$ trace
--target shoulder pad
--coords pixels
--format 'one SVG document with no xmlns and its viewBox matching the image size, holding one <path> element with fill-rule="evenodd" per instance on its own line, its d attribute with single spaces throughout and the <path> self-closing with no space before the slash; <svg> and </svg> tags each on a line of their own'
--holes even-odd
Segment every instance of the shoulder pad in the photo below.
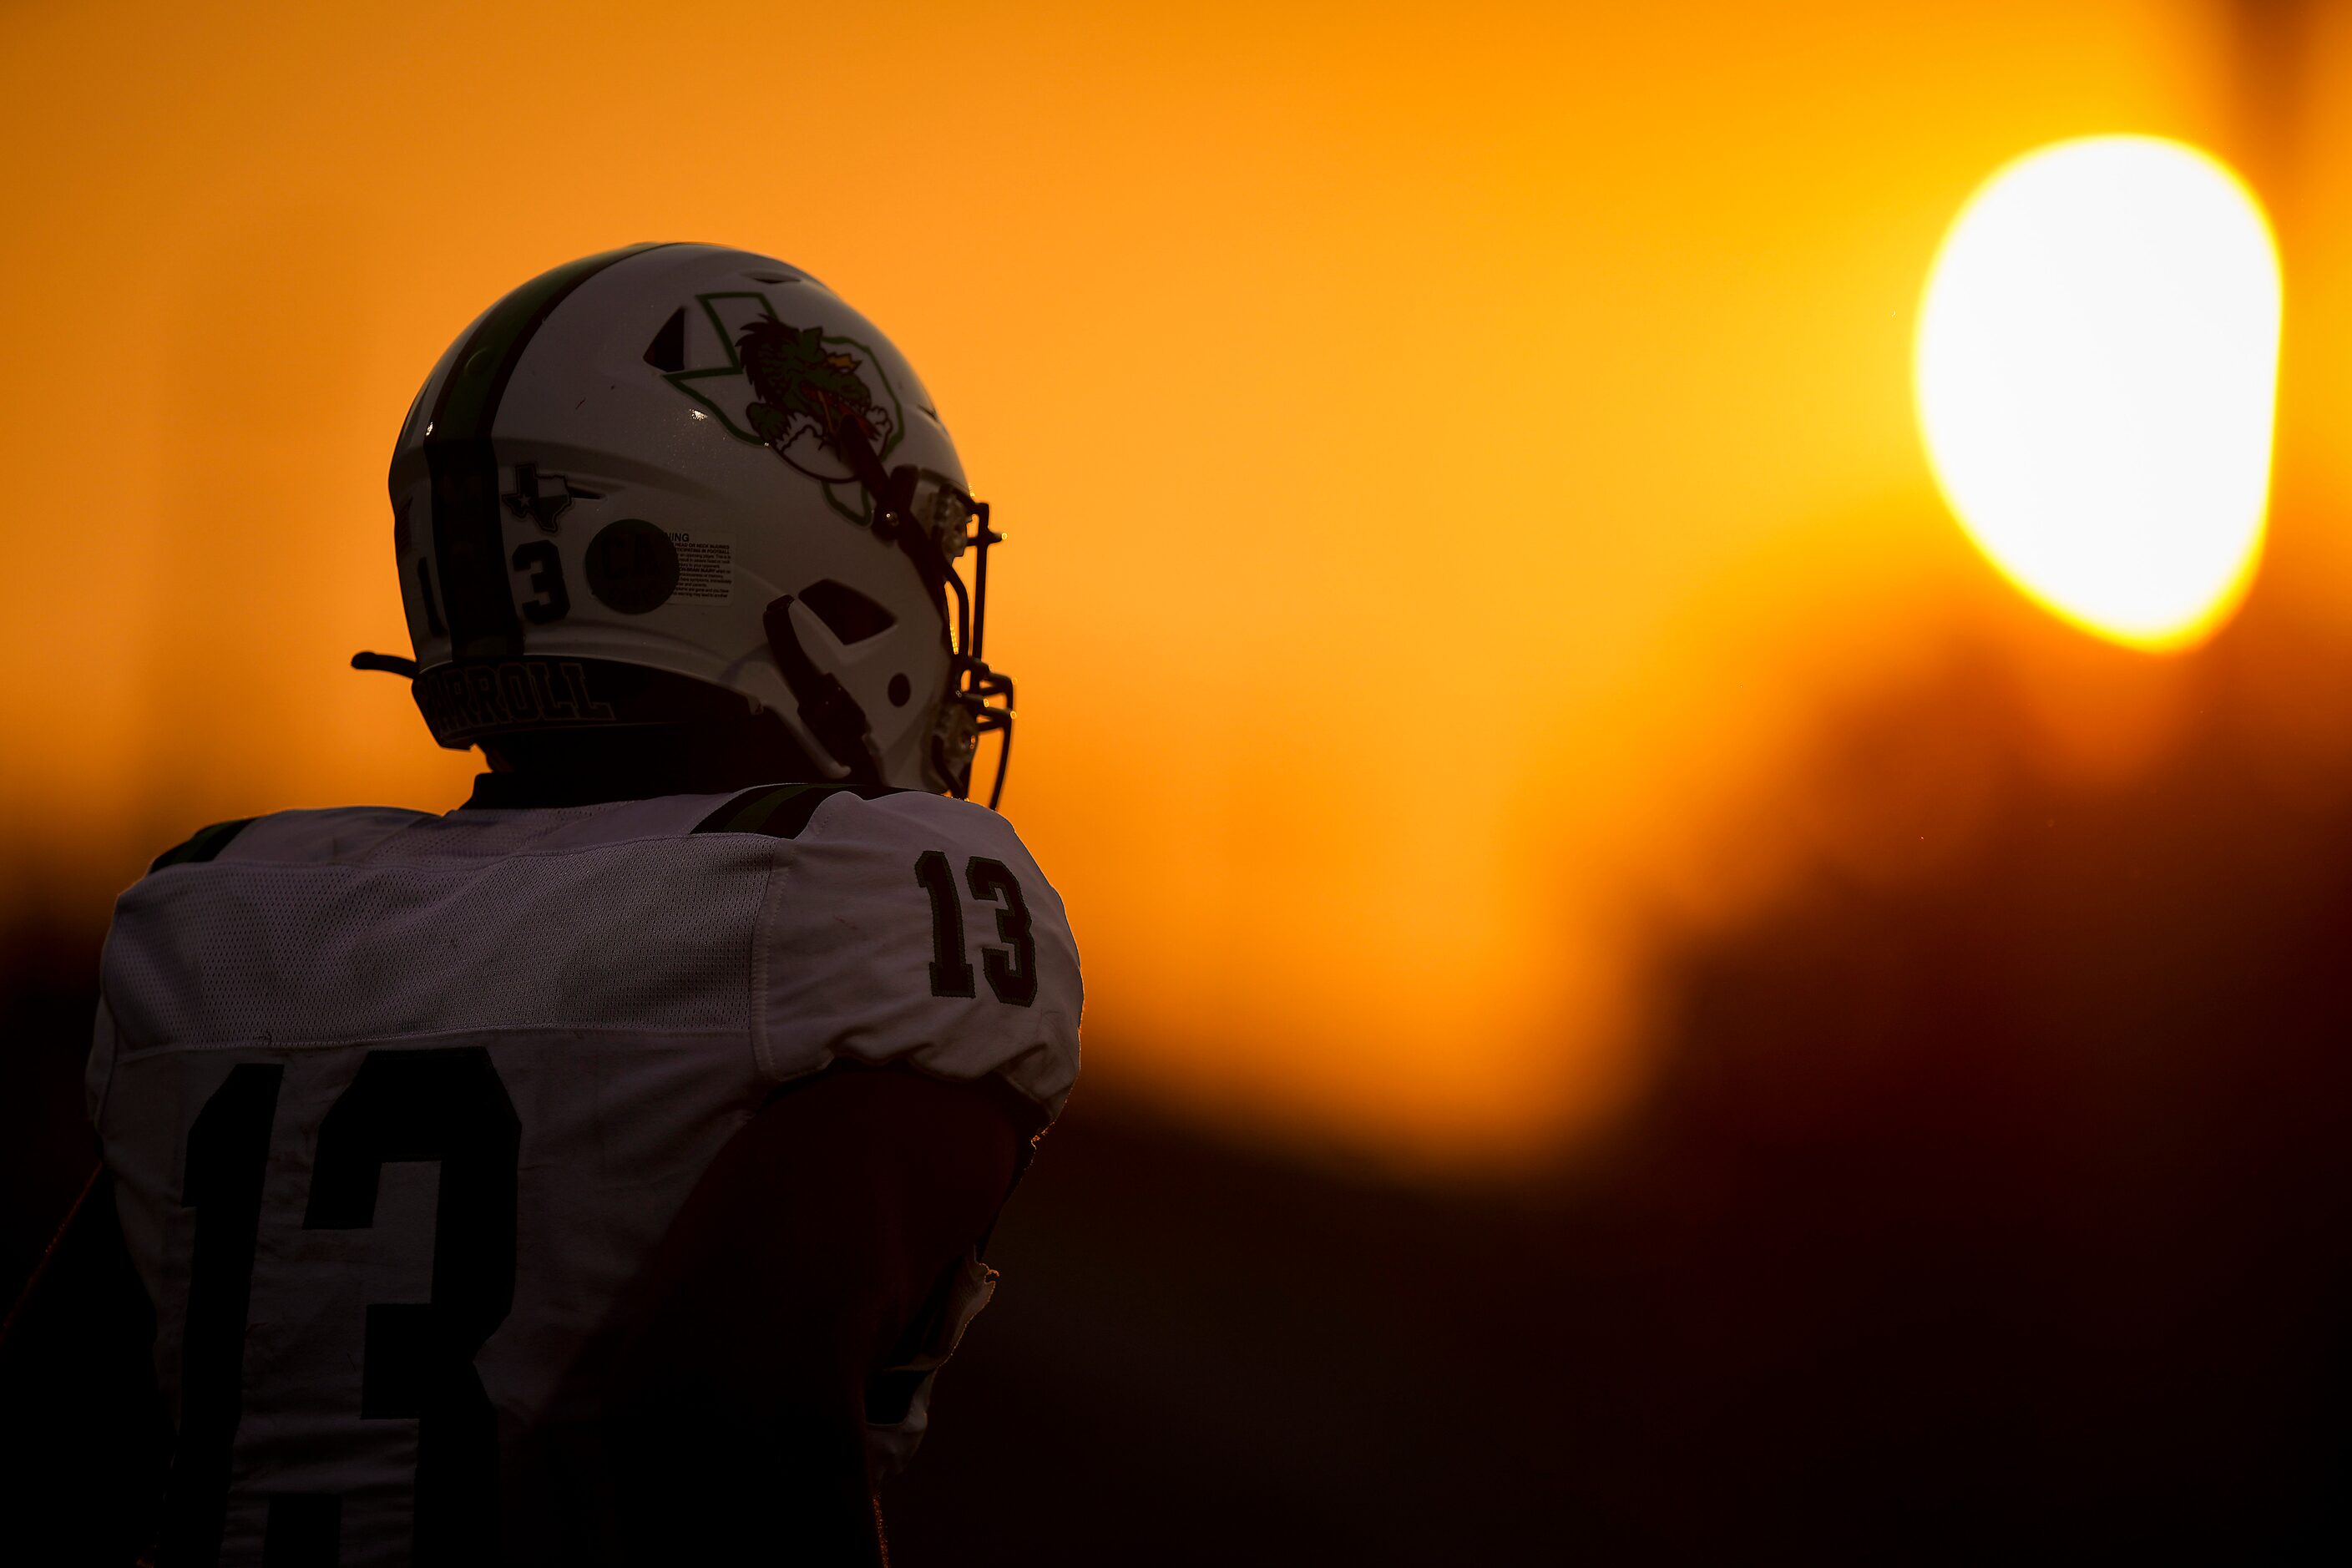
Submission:
<svg viewBox="0 0 2352 1568">
<path fill-rule="evenodd" d="M 899 794 L 921 793 L 883 786 L 824 784 L 797 784 L 763 786 L 735 795 L 697 825 L 693 833 L 754 833 L 780 838 L 797 838 L 820 805 L 839 794 L 871 800 Z"/>
<path fill-rule="evenodd" d="M 149 866 L 149 874 L 174 866 L 212 861 L 237 835 L 257 818 L 248 817 L 215 824 L 203 828 L 184 842 L 156 858 Z"/>
</svg>

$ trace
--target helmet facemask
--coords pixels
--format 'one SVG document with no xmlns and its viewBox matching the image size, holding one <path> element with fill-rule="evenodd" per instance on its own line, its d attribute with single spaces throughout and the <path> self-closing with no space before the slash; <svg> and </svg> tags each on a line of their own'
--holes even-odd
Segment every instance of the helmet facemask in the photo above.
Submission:
<svg viewBox="0 0 2352 1568">
<path fill-rule="evenodd" d="M 1004 540 L 991 525 L 990 507 L 945 477 L 908 464 L 887 472 L 855 426 L 843 425 L 831 441 L 873 503 L 875 536 L 899 547 L 909 558 L 940 607 L 950 657 L 949 679 L 929 743 L 929 762 L 957 798 L 969 798 L 979 739 L 991 732 L 1002 737 L 988 805 L 994 810 L 1000 802 L 1012 747 L 1014 689 L 1011 677 L 992 670 L 983 658 L 990 548 Z M 776 649 L 789 684 L 793 682 L 793 662 L 808 663 L 794 638 L 790 648 Z M 957 564 L 968 548 L 974 555 L 974 581 L 968 588 Z M 813 681 L 820 709 L 833 699 Z M 781 601 L 769 613 L 790 626 Z M 847 765 L 856 766 L 826 739 L 827 747 Z M 835 720 L 835 729 L 847 739 L 845 721 Z M 805 697 L 802 718 L 811 717 Z"/>
</svg>

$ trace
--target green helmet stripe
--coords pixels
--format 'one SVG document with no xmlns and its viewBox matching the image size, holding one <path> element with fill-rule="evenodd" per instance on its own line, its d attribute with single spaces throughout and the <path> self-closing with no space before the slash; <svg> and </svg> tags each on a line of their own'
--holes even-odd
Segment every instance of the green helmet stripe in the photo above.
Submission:
<svg viewBox="0 0 2352 1568">
<path fill-rule="evenodd" d="M 490 310 L 464 344 L 437 397 L 432 421 L 434 441 L 488 438 L 499 402 L 526 346 L 558 303 L 590 277 L 615 262 L 659 246 L 642 243 L 583 258 L 551 269 L 513 289 Z"/>
<path fill-rule="evenodd" d="M 492 308 L 457 350 L 434 405 L 424 447 L 432 479 L 434 552 L 456 659 L 514 657 L 522 651 L 522 631 L 515 611 L 504 553 L 498 463 L 489 440 L 501 399 L 530 341 L 560 304 L 586 279 L 616 262 L 658 247 L 641 244 L 591 256 L 551 269 L 509 292 Z"/>
</svg>

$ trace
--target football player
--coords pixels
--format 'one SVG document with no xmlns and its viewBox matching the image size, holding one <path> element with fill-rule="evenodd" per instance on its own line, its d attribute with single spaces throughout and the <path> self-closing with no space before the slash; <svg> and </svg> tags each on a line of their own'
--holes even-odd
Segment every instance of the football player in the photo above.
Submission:
<svg viewBox="0 0 2352 1568">
<path fill-rule="evenodd" d="M 436 741 L 488 758 L 469 801 L 446 816 L 379 807 L 290 812 L 209 826 L 165 855 L 116 905 L 87 1085 L 104 1170 L 50 1270 L 143 1284 L 139 1308 L 68 1309 L 76 1286 L 47 1284 L 16 1334 L 106 1338 L 146 1310 L 163 1409 L 152 1539 L 161 1565 L 883 1561 L 874 1480 L 907 1460 L 926 1426 L 934 1376 L 994 1284 L 980 1256 L 998 1212 L 1078 1070 L 1079 968 L 1062 903 L 995 805 L 1010 752 L 1012 685 L 982 659 L 990 528 L 929 395 L 889 341 L 816 279 L 773 258 L 705 245 L 644 245 L 560 266 L 499 300 L 442 355 L 402 426 L 390 470 L 395 560 L 415 657 L 353 658 L 404 676 Z M 143 1426 L 59 1415 L 131 1454 Z M 982 735 L 998 737 L 987 806 L 971 799 Z M 90 1541 L 131 1531 L 120 1516 L 88 1521 Z"/>
</svg>

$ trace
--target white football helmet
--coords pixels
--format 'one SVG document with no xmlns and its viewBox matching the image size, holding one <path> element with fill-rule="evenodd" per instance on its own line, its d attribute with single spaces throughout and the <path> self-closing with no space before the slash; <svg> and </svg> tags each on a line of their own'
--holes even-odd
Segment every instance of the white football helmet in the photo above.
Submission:
<svg viewBox="0 0 2352 1568">
<path fill-rule="evenodd" d="M 557 268 L 508 293 L 463 332 L 431 372 L 404 423 L 389 471 L 395 547 L 415 661 L 361 654 L 354 665 L 404 673 L 436 741 L 454 749 L 520 732 L 777 716 L 827 778 L 967 795 L 979 733 L 1003 735 L 992 806 L 1009 762 L 1012 683 L 982 662 L 990 530 L 987 506 L 971 500 L 949 434 L 911 366 L 876 328 L 814 278 L 768 257 L 710 246 L 665 243 L 604 253 Z M 976 562 L 969 592 L 956 567 L 968 546 Z"/>
</svg>

